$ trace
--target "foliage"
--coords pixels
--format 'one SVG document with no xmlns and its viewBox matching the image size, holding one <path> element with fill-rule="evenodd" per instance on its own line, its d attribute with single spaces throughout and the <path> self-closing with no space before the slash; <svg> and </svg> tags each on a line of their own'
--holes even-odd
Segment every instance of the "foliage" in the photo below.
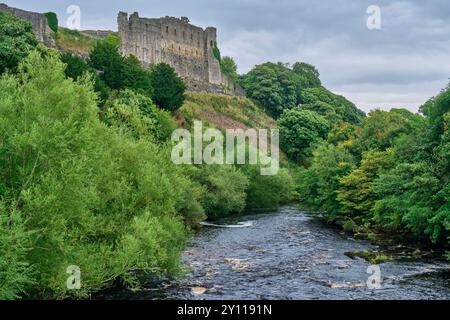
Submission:
<svg viewBox="0 0 450 320">
<path fill-rule="evenodd" d="M 293 159 L 298 160 L 305 161 L 307 156 L 311 155 L 310 150 L 310 146 L 326 138 L 329 130 L 329 123 L 321 116 L 315 112 L 298 108 L 294 108 L 284 112 L 278 121 L 278 125 L 280 132 L 280 145 L 287 155 Z"/>
<path fill-rule="evenodd" d="M 44 14 L 46 15 L 48 24 L 51 30 L 56 33 L 57 31 L 58 33 L 58 19 L 56 13 L 52 12 L 48 12 Z"/>
<path fill-rule="evenodd" d="M 217 42 L 214 42 L 213 44 L 213 48 L 212 50 L 214 58 L 218 60 L 220 63 L 221 59 L 221 54 L 219 49 L 217 45 Z"/>
<path fill-rule="evenodd" d="M 93 37 L 85 34 L 79 31 L 66 28 L 59 26 L 57 31 L 54 35 L 57 48 L 64 52 L 75 52 L 80 53 L 88 56 L 94 46 L 99 40 L 99 38 Z"/>
<path fill-rule="evenodd" d="M 138 137 L 144 137 L 159 142 L 164 142 L 168 140 L 173 132 L 176 128 L 176 124 L 168 112 L 157 108 L 153 103 L 151 99 L 141 94 L 125 89 L 107 103 L 105 121 L 111 125 L 126 125 L 127 129 L 131 131 L 133 136 Z"/>
<path fill-rule="evenodd" d="M 237 65 L 232 57 L 231 57 L 226 56 L 221 59 L 220 63 L 221 71 L 231 79 L 236 82 L 237 82 L 238 78 L 237 69 Z"/>
<path fill-rule="evenodd" d="M 0 199 L 0 290 L 0 299 L 4 300 L 17 299 L 20 295 L 28 290 L 33 283 L 34 273 L 27 260 L 27 255 L 30 244 L 30 238 L 31 234 L 26 230 L 24 220 L 20 213 L 16 210 L 8 210 Z"/>
<path fill-rule="evenodd" d="M 33 32 L 31 23 L 16 17 L 6 12 L 0 12 L 0 74 L 4 73 L 8 68 L 13 73 L 18 65 L 29 53 L 37 44 L 36 38 Z"/>
<path fill-rule="evenodd" d="M 249 186 L 247 192 L 246 208 L 251 209 L 276 209 L 282 204 L 286 203 L 292 200 L 292 193 L 294 189 L 294 183 L 292 177 L 286 169 L 280 169 L 276 175 L 261 175 L 259 166 L 255 165 L 248 165 L 242 169 L 248 178 L 249 180 Z"/>
<path fill-rule="evenodd" d="M 178 76 L 173 68 L 169 64 L 161 63 L 152 66 L 150 75 L 151 83 L 154 89 L 154 93 L 152 99 L 159 107 L 169 111 L 173 111 L 181 107 L 185 99 L 185 94 L 186 86 L 182 79 Z"/>
<path fill-rule="evenodd" d="M 364 154 L 360 166 L 354 169 L 347 175 L 340 179 L 340 187 L 337 191 L 337 199 L 342 205 L 344 211 L 350 215 L 369 215 L 374 204 L 375 198 L 374 200 L 375 194 L 373 190 L 374 182 L 380 173 L 392 166 L 392 150 L 388 151 L 370 151 Z"/>
<path fill-rule="evenodd" d="M 208 218 L 215 219 L 225 217 L 233 213 L 239 213 L 245 208 L 246 202 L 246 191 L 248 187 L 248 179 L 242 172 L 230 165 L 205 165 L 200 167 L 194 176 L 194 180 L 206 188 L 205 194 L 202 203 Z"/>
<path fill-rule="evenodd" d="M 67 65 L 65 71 L 66 76 L 71 78 L 77 80 L 81 77 L 86 73 L 88 73 L 94 78 L 95 86 L 95 90 L 98 94 L 101 102 L 105 101 L 110 95 L 110 89 L 103 80 L 99 77 L 94 69 L 90 67 L 86 61 L 82 58 L 75 54 L 68 52 L 61 54 L 61 61 Z"/>
<path fill-rule="evenodd" d="M 344 121 L 353 124 L 359 124 L 366 114 L 357 108 L 354 104 L 342 96 L 334 94 L 322 86 L 317 87 L 307 88 L 303 89 L 299 98 L 303 108 L 319 112 L 319 113 L 335 122 L 340 121 Z"/>
<path fill-rule="evenodd" d="M 450 88 L 446 88 L 437 96 L 431 99 L 420 108 L 424 116 L 412 113 L 404 109 L 393 109 L 389 112 L 377 110 L 373 111 L 358 125 L 346 122 L 336 123 L 328 136 L 327 143 L 316 148 L 313 154 L 311 166 L 300 173 L 297 185 L 301 200 L 307 205 L 322 211 L 324 216 L 345 226 L 365 227 L 370 226 L 387 230 L 391 232 L 410 233 L 419 239 L 447 245 L 450 234 L 450 164 L 450 141 L 449 137 L 450 109 Z M 303 96 L 307 101 L 312 90 L 306 89 Z"/>
<path fill-rule="evenodd" d="M 276 64 L 268 62 L 257 66 L 241 78 L 240 83 L 246 91 L 248 97 L 255 100 L 261 104 L 267 113 L 275 118 L 280 116 L 284 109 L 290 109 L 296 106 L 297 102 L 297 95 L 295 77 L 291 70 L 281 63 Z"/>
<path fill-rule="evenodd" d="M 0 134 L 2 141 L 0 148 L 0 181 L 5 184 L 1 187 L 1 249 L 14 267 L 8 269 L 5 298 L 21 294 L 31 281 L 39 284 L 25 293 L 41 297 L 87 296 L 90 292 L 100 289 L 115 279 L 122 279 L 128 285 L 137 285 L 135 273 L 129 271 L 138 269 L 145 274 L 165 274 L 177 271 L 179 259 L 186 238 L 185 227 L 179 214 L 194 203 L 190 182 L 175 165 L 168 160 L 168 151 L 150 142 L 113 128 L 108 128 L 98 120 L 95 94 L 92 89 L 92 79 L 85 75 L 76 81 L 66 79 L 63 64 L 56 53 L 49 52 L 45 56 L 35 52 L 21 66 L 19 75 L 4 75 L 0 80 Z M 67 290 L 67 268 L 70 264 L 79 266 L 82 273 L 82 288 L 78 290 Z M 16 217 L 13 224 L 5 225 L 4 217 Z M 15 280 L 13 286 L 8 279 Z"/>
<path fill-rule="evenodd" d="M 298 76 L 298 81 L 300 90 L 308 88 L 321 87 L 320 75 L 317 69 L 313 66 L 309 64 L 302 62 L 296 62 L 292 67 L 293 72 Z"/>
</svg>

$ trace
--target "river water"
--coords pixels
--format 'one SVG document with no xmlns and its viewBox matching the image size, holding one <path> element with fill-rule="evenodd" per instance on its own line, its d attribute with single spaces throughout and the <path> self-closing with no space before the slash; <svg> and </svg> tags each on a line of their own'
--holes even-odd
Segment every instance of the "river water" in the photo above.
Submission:
<svg viewBox="0 0 450 320">
<path fill-rule="evenodd" d="M 352 251 L 381 250 L 378 246 L 363 240 L 356 240 L 349 235 L 293 207 L 288 206 L 271 213 L 243 216 L 229 220 L 219 222 L 220 225 L 241 223 L 244 227 L 221 228 L 212 226 L 205 227 L 193 237 L 183 256 L 183 262 L 187 270 L 185 275 L 179 279 L 163 281 L 157 287 L 151 286 L 138 293 L 118 292 L 105 298 L 138 299 L 388 299 L 450 299 L 450 264 L 443 259 L 413 260 L 394 259 L 379 265 L 381 283 L 377 281 L 377 273 L 368 273 L 369 263 L 361 258 L 351 258 L 345 254 Z M 369 288 L 366 283 L 371 275 L 374 280 L 368 282 L 373 284 L 380 283 L 380 289 Z"/>
</svg>

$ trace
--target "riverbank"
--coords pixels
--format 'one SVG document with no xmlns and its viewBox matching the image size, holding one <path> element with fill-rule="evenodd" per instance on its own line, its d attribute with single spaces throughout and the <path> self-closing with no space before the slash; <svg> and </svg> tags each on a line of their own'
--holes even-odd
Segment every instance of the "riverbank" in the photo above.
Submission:
<svg viewBox="0 0 450 320">
<path fill-rule="evenodd" d="M 270 213 L 229 218 L 217 223 L 237 225 L 242 222 L 249 226 L 242 228 L 226 228 L 206 227 L 193 237 L 183 255 L 183 262 L 187 269 L 185 276 L 178 279 L 167 279 L 156 285 L 145 287 L 143 291 L 134 293 L 124 290 L 105 293 L 96 297 L 102 299 L 450 299 L 450 270 L 447 261 L 430 257 L 426 259 L 418 258 L 414 260 L 393 259 L 379 264 L 381 279 L 381 289 L 375 290 L 367 288 L 367 282 L 372 274 L 367 272 L 370 263 L 359 257 L 350 258 L 348 252 L 374 252 L 383 248 L 366 240 L 358 240 L 346 233 L 292 206 L 288 206 Z"/>
</svg>

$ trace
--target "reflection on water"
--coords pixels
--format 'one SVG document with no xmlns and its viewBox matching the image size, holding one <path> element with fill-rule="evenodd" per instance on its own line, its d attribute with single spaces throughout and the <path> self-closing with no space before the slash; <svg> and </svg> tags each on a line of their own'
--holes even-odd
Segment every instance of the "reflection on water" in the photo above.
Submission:
<svg viewBox="0 0 450 320">
<path fill-rule="evenodd" d="M 183 261 L 188 269 L 187 274 L 179 280 L 165 281 L 156 286 L 150 286 L 144 291 L 132 294 L 122 291 L 107 295 L 100 298 L 141 299 L 320 299 L 450 299 L 450 274 L 448 262 L 442 260 L 408 261 L 394 259 L 379 265 L 382 279 L 381 289 L 375 290 L 368 289 L 366 283 L 371 274 L 367 274 L 368 262 L 360 258 L 350 258 L 344 253 L 354 251 L 378 250 L 376 246 L 367 241 L 356 240 L 335 228 L 328 226 L 293 207 L 283 207 L 275 213 L 246 216 L 219 222 L 215 226 L 204 227 L 202 231 L 195 235 L 184 254 Z"/>
</svg>

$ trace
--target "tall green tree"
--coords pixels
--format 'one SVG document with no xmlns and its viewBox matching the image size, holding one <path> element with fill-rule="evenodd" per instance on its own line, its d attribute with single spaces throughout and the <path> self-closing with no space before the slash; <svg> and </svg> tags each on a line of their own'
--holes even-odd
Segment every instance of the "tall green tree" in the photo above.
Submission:
<svg viewBox="0 0 450 320">
<path fill-rule="evenodd" d="M 330 124 L 321 116 L 313 111 L 305 110 L 297 107 L 286 111 L 283 113 L 278 121 L 278 126 L 280 133 L 280 147 L 286 152 L 288 156 L 296 160 L 299 160 L 305 163 L 307 159 L 311 154 L 311 146 L 325 139 L 330 129 Z"/>
<path fill-rule="evenodd" d="M 183 105 L 185 98 L 186 85 L 171 66 L 165 63 L 161 63 L 152 66 L 150 73 L 151 84 L 153 87 L 154 91 L 152 99 L 159 107 L 169 111 L 173 111 L 179 108 Z"/>
<path fill-rule="evenodd" d="M 255 100 L 261 104 L 267 113 L 277 119 L 285 109 L 291 109 L 297 105 L 297 95 L 296 78 L 292 71 L 287 67 L 280 63 L 276 64 L 269 62 L 257 66 L 245 75 L 241 77 L 240 83 L 247 92 L 247 96 Z"/>
</svg>

